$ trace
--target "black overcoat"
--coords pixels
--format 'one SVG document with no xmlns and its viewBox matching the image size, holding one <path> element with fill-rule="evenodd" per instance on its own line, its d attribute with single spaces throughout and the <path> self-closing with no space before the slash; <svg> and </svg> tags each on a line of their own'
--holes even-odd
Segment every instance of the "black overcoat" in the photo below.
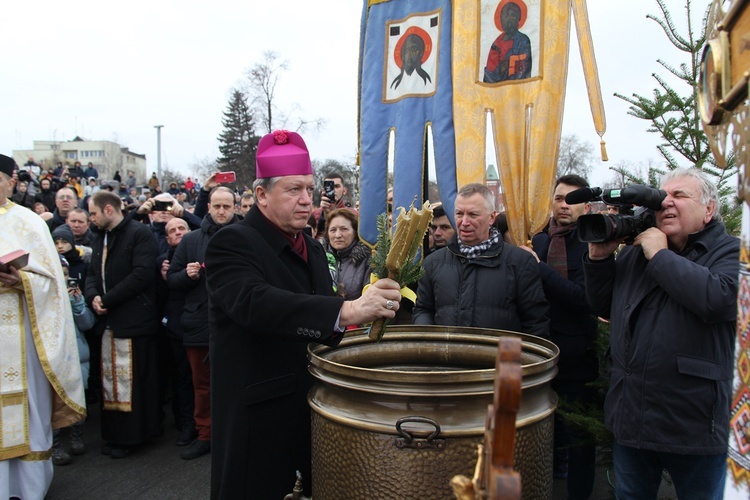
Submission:
<svg viewBox="0 0 750 500">
<path fill-rule="evenodd" d="M 158 319 L 156 299 L 156 272 L 154 268 L 157 256 L 157 246 L 151 231 L 144 225 L 126 216 L 120 223 L 107 234 L 107 246 L 108 250 L 104 277 L 102 273 L 102 265 L 105 231 L 97 230 L 92 241 L 92 254 L 85 286 L 85 296 L 89 307 L 96 295 L 101 296 L 102 303 L 109 313 L 97 318 L 97 328 L 101 331 L 108 324 L 117 338 L 131 338 L 158 334 Z M 104 294 L 103 277 L 106 281 L 107 290 Z"/>
<path fill-rule="evenodd" d="M 549 224 L 542 231 L 532 238 L 532 247 L 540 259 L 539 269 L 546 297 L 550 305 L 550 326 L 551 340 L 560 348 L 557 381 L 570 381 L 587 382 L 595 380 L 598 375 L 598 363 L 596 347 L 597 320 L 587 301 L 583 268 L 583 257 L 588 250 L 588 244 L 580 241 L 576 229 L 565 235 L 567 262 L 567 279 L 547 264 L 550 241 Z"/>
<path fill-rule="evenodd" d="M 214 234 L 206 250 L 205 261 L 209 303 L 212 427 L 212 498 L 282 498 L 293 489 L 296 469 L 301 471 L 307 485 L 306 494 L 310 495 L 310 411 L 306 397 L 314 380 L 308 371 L 306 349 L 310 341 L 334 345 L 340 341 L 340 334 L 333 331 L 344 299 L 333 296 L 332 283 L 323 248 L 306 235 L 308 263 L 295 253 L 288 240 L 266 220 L 256 204 L 245 219 Z"/>
</svg>

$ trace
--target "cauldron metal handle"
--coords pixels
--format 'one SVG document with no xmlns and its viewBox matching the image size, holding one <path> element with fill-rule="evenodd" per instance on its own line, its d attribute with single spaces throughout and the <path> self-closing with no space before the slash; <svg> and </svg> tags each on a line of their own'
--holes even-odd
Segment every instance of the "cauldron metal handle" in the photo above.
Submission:
<svg viewBox="0 0 750 500">
<path fill-rule="evenodd" d="M 402 437 L 396 438 L 395 443 L 396 447 L 401 448 L 409 448 L 422 449 L 433 448 L 442 451 L 445 447 L 445 439 L 436 439 L 441 430 L 440 425 L 434 420 L 427 417 L 417 416 L 401 417 L 396 423 L 396 430 Z M 435 430 L 429 434 L 426 438 L 416 438 L 401 426 L 406 423 L 422 423 L 434 426 Z"/>
</svg>

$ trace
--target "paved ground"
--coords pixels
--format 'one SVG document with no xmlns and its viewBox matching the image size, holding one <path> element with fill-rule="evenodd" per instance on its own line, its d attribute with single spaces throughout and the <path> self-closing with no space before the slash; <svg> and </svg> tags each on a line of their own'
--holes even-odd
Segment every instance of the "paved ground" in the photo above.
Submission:
<svg viewBox="0 0 750 500">
<path fill-rule="evenodd" d="M 88 450 L 84 455 L 75 457 L 70 465 L 55 468 L 55 475 L 46 500 L 94 499 L 98 500 L 130 498 L 135 499 L 208 499 L 210 489 L 210 454 L 188 462 L 180 458 L 180 451 L 184 449 L 173 444 L 178 434 L 171 422 L 166 423 L 165 435 L 136 450 L 127 458 L 115 460 L 100 453 L 103 443 L 99 435 L 99 412 L 97 407 L 91 411 L 85 426 L 85 433 Z M 602 500 L 614 498 L 608 471 L 604 468 L 598 468 L 595 489 L 591 499 Z M 565 480 L 555 479 L 553 500 L 566 500 Z M 676 500 L 673 490 L 665 480 L 659 495 L 660 500 Z M 64 434 L 62 443 L 67 446 L 68 438 Z"/>
<path fill-rule="evenodd" d="M 73 463 L 65 466 L 56 467 L 53 482 L 46 498 L 50 500 L 87 499 L 203 499 L 209 497 L 210 485 L 210 454 L 188 462 L 180 458 L 180 451 L 184 450 L 173 443 L 179 434 L 171 422 L 166 424 L 164 436 L 138 448 L 128 457 L 116 460 L 100 453 L 103 444 L 99 431 L 99 412 L 97 407 L 89 411 L 89 417 L 85 425 L 85 435 L 88 451 L 83 455 L 73 457 Z M 63 445 L 67 444 L 67 437 L 63 435 Z"/>
</svg>

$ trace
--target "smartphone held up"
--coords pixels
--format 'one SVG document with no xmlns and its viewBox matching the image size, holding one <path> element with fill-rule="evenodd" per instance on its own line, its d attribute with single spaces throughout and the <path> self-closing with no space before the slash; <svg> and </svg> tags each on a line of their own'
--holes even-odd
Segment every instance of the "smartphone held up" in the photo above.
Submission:
<svg viewBox="0 0 750 500">
<path fill-rule="evenodd" d="M 220 184 L 223 184 L 235 182 L 236 176 L 234 171 L 228 171 L 226 172 L 219 172 L 215 174 L 215 181 Z"/>
<path fill-rule="evenodd" d="M 336 199 L 335 186 L 335 182 L 332 180 L 324 180 L 324 195 L 329 199 L 331 203 L 335 203 Z"/>
</svg>

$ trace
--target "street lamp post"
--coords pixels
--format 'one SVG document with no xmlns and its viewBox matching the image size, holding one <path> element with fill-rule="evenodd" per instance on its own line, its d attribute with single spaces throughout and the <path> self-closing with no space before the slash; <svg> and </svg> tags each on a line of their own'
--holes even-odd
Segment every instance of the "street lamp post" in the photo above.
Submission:
<svg viewBox="0 0 750 500">
<path fill-rule="evenodd" d="M 154 126 L 157 130 L 157 177 L 161 180 L 161 129 L 163 128 L 163 124 Z"/>
</svg>

